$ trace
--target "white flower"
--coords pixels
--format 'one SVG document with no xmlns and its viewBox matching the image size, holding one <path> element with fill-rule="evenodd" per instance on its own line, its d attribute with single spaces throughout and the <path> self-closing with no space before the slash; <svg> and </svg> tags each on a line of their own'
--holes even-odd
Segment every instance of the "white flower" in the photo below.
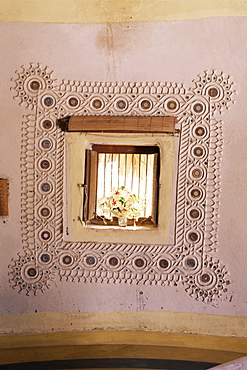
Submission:
<svg viewBox="0 0 247 370">
<path fill-rule="evenodd" d="M 108 197 L 101 198 L 97 201 L 103 213 L 106 218 L 112 218 L 112 215 L 119 217 L 125 216 L 128 218 L 134 218 L 137 220 L 140 216 L 141 212 L 145 207 L 145 199 L 139 200 L 135 194 L 131 194 L 124 186 L 113 190 Z"/>
</svg>

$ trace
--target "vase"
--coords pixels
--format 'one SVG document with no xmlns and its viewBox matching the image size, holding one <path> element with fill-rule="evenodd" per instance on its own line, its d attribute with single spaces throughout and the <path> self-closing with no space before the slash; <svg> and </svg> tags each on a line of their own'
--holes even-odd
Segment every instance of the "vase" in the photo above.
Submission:
<svg viewBox="0 0 247 370">
<path fill-rule="evenodd" d="M 121 227 L 126 227 L 127 225 L 127 217 L 126 216 L 122 216 L 118 218 L 118 225 Z"/>
</svg>

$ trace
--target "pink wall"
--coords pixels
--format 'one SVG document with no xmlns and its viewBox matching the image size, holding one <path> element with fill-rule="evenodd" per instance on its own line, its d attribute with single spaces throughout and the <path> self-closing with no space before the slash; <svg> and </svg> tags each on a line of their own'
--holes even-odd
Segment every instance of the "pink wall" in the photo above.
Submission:
<svg viewBox="0 0 247 370">
<path fill-rule="evenodd" d="M 65 25 L 4 23 L 0 24 L 1 54 L 1 119 L 0 156 L 1 160 L 0 177 L 9 179 L 9 202 L 10 216 L 0 218 L 1 271 L 0 298 L 1 314 L 28 313 L 36 310 L 45 312 L 112 311 L 165 310 L 236 315 L 244 315 L 246 311 L 246 303 L 243 298 L 246 291 L 246 277 L 244 273 L 246 264 L 245 242 L 246 236 L 246 185 L 247 180 L 246 163 L 246 106 L 245 102 L 246 90 L 246 46 L 245 37 L 247 24 L 245 18 L 216 18 L 210 19 L 164 23 Z M 21 183 L 22 179 L 20 158 L 22 139 L 26 134 L 21 124 L 23 115 L 29 115 L 30 111 L 13 99 L 14 91 L 10 91 L 11 79 L 16 79 L 15 70 L 20 71 L 22 65 L 28 69 L 30 62 L 39 63 L 54 70 L 53 78 L 57 78 L 60 85 L 62 79 L 82 81 L 128 81 L 132 82 L 153 81 L 166 81 L 184 83 L 186 88 L 194 87 L 192 82 L 199 74 L 213 69 L 231 76 L 236 91 L 235 102 L 229 110 L 215 116 L 218 121 L 222 120 L 223 134 L 223 152 L 220 159 L 220 168 L 216 175 L 220 177 L 219 225 L 216 229 L 215 244 L 208 249 L 209 257 L 220 263 L 228 273 L 225 277 L 227 291 L 219 297 L 210 302 L 195 299 L 186 292 L 181 281 L 175 286 L 163 286 L 139 285 L 127 280 L 125 284 L 60 281 L 58 274 L 47 291 L 28 296 L 12 289 L 9 282 L 8 269 L 11 259 L 17 261 L 17 253 L 22 253 L 25 242 L 21 228 Z M 34 246 L 29 240 L 27 247 L 29 252 Z"/>
</svg>

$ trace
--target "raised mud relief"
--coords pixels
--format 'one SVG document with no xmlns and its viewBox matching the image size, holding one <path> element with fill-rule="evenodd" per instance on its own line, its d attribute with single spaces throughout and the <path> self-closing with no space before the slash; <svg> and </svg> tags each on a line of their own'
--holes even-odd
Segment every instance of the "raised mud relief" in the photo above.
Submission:
<svg viewBox="0 0 247 370">
<path fill-rule="evenodd" d="M 227 291 L 227 271 L 223 263 L 213 258 L 209 253 L 216 252 L 219 217 L 220 165 L 222 153 L 222 123 L 216 117 L 232 105 L 233 83 L 228 75 L 214 71 L 206 71 L 194 81 L 194 88 L 186 88 L 183 83 L 137 82 L 98 82 L 64 81 L 59 85 L 48 68 L 31 64 L 28 68 L 22 67 L 14 79 L 16 96 L 20 103 L 31 111 L 30 115 L 24 117 L 22 127 L 22 151 L 21 158 L 22 180 L 21 218 L 22 228 L 22 244 L 23 250 L 10 264 L 10 281 L 13 287 L 28 293 L 47 289 L 57 273 L 61 280 L 106 283 L 115 283 L 163 285 L 182 285 L 191 297 L 205 301 L 211 301 Z M 56 124 L 57 119 L 73 115 L 175 116 L 178 120 L 178 127 L 181 131 L 179 153 L 177 188 L 175 240 L 174 245 L 144 245 L 111 243 L 65 242 L 63 238 L 63 222 L 64 162 L 64 133 Z"/>
</svg>

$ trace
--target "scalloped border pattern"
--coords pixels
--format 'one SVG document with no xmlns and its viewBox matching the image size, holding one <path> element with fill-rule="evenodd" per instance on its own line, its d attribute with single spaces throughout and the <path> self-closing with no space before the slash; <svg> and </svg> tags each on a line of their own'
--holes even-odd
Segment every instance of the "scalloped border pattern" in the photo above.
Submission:
<svg viewBox="0 0 247 370">
<path fill-rule="evenodd" d="M 63 80 L 59 86 L 48 67 L 42 68 L 40 64 L 35 65 L 31 63 L 29 67 L 16 72 L 13 89 L 20 104 L 31 110 L 32 114 L 24 117 L 22 126 L 21 181 L 21 206 L 22 240 L 23 252 L 18 253 L 18 257 L 12 259 L 9 276 L 12 286 L 26 293 L 44 291 L 58 274 L 61 280 L 107 283 L 149 284 L 154 285 L 182 284 L 190 296 L 207 302 L 217 298 L 221 298 L 228 284 L 226 267 L 219 261 L 209 255 L 217 250 L 217 236 L 219 220 L 220 166 L 223 145 L 222 132 L 222 122 L 214 118 L 233 104 L 233 83 L 228 75 L 212 70 L 206 71 L 194 81 L 194 87 L 187 90 L 183 83 L 139 82 L 85 82 Z M 72 115 L 92 115 L 161 116 L 168 115 L 178 117 L 178 127 L 181 131 L 178 166 L 175 239 L 175 245 L 146 245 L 103 243 L 71 243 L 63 241 L 63 198 L 65 169 L 64 168 L 64 134 L 56 125 L 56 119 Z"/>
</svg>

